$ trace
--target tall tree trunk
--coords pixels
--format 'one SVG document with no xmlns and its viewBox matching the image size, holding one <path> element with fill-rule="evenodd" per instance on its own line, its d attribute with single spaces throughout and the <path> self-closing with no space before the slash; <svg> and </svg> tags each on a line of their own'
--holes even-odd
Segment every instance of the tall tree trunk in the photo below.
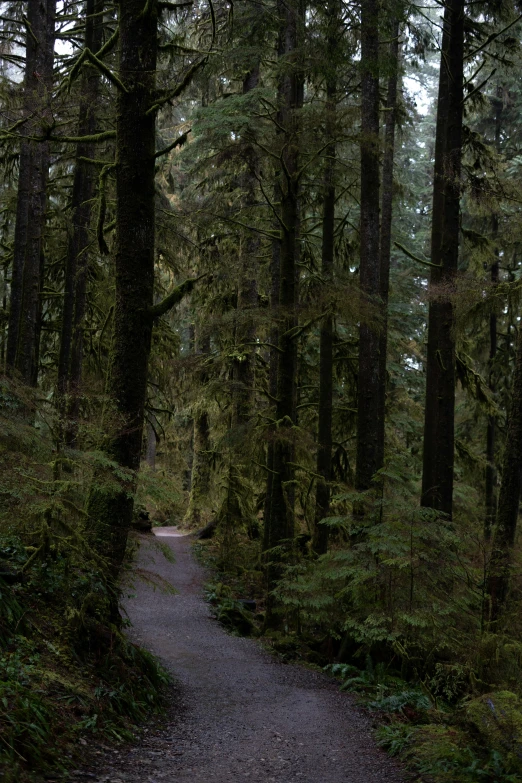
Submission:
<svg viewBox="0 0 522 783">
<path fill-rule="evenodd" d="M 438 510 L 451 517 L 452 509 L 454 449 L 455 362 L 454 308 L 452 299 L 458 262 L 458 240 L 460 228 L 460 181 L 462 146 L 464 31 L 464 0 L 451 0 L 445 7 L 437 112 L 432 223 L 430 292 L 427 357 L 426 397 L 422 489 L 421 505 Z"/>
<path fill-rule="evenodd" d="M 8 340 L 6 362 L 8 368 L 16 367 L 25 382 L 32 385 L 37 374 L 35 366 L 37 332 L 40 303 L 42 246 L 46 207 L 46 192 L 49 164 L 49 143 L 35 141 L 24 138 L 21 146 L 11 288 Z M 26 65 L 24 83 L 24 101 L 23 112 L 26 119 L 21 132 L 25 137 L 41 135 L 45 125 L 51 122 L 49 105 L 52 92 L 55 28 L 56 0 L 42 0 L 28 3 L 26 43 Z"/>
<path fill-rule="evenodd" d="M 498 620 L 504 608 L 510 579 L 511 563 L 518 518 L 522 478 L 522 330 L 519 330 L 517 344 L 516 359 L 506 442 L 502 466 L 502 475 L 492 553 L 487 584 L 487 591 L 490 602 L 490 619 L 493 623 Z"/>
<path fill-rule="evenodd" d="M 147 465 L 151 470 L 155 470 L 156 466 L 157 437 L 155 430 L 151 422 L 148 420 L 146 431 L 147 438 L 146 441 L 146 452 L 145 456 Z"/>
<path fill-rule="evenodd" d="M 486 508 L 484 530 L 484 537 L 486 541 L 490 540 L 492 528 L 495 522 L 497 497 L 496 487 L 497 483 L 496 448 L 496 419 L 495 415 L 488 415 L 486 450 L 485 503 Z M 489 321 L 490 342 L 488 384 L 490 391 L 494 394 L 496 390 L 495 376 L 496 374 L 494 365 L 497 352 L 497 319 L 496 312 L 491 312 Z M 495 108 L 495 148 L 500 154 L 503 106 L 503 85 L 498 85 L 497 90 L 497 100 Z M 499 251 L 497 247 L 495 251 L 496 259 L 491 268 L 490 278 L 493 286 L 497 285 L 499 281 Z M 494 242 L 498 241 L 499 225 L 499 215 L 494 213 L 492 230 Z"/>
<path fill-rule="evenodd" d="M 319 388 L 317 471 L 318 477 L 316 491 L 313 549 L 318 555 L 326 553 L 328 546 L 328 528 L 320 523 L 328 514 L 330 503 L 330 485 L 332 465 L 332 419 L 333 397 L 333 317 L 328 299 L 327 302 L 328 312 L 322 321 L 320 333 Z M 332 64 L 337 62 L 337 51 L 339 39 L 340 4 L 336 1 L 327 11 L 327 40 L 326 125 L 327 146 L 325 150 L 324 190 L 322 225 L 322 277 L 327 287 L 331 288 L 333 281 L 336 189 L 335 185 L 336 131 L 336 103 L 337 89 L 335 73 L 332 69 Z"/>
<path fill-rule="evenodd" d="M 255 328 L 254 311 L 257 306 L 257 290 L 259 238 L 250 234 L 241 242 L 240 269 L 234 334 L 235 348 L 235 357 L 232 368 L 232 405 L 231 428 L 233 435 L 233 444 L 230 449 L 226 494 L 219 515 L 219 522 L 225 524 L 226 532 L 225 539 L 229 540 L 242 523 L 246 523 L 250 535 L 257 535 L 257 529 L 254 525 L 253 512 L 245 508 L 250 489 L 245 486 L 251 473 L 252 455 L 252 441 L 248 429 L 252 411 L 255 365 Z M 242 184 L 245 194 L 243 202 L 246 209 L 256 205 L 256 150 L 246 138 L 244 153 L 246 168 L 242 178 Z M 259 81 L 259 66 L 257 63 L 247 74 L 243 81 L 243 96 L 256 88 Z"/>
<path fill-rule="evenodd" d="M 271 326 L 269 336 L 270 341 L 268 375 L 268 389 L 271 412 L 275 415 L 275 405 L 277 398 L 277 380 L 279 329 L 278 327 L 279 309 L 280 267 L 281 243 L 279 239 L 275 239 L 272 244 L 272 252 L 270 268 L 270 275 L 271 285 L 270 296 Z M 267 471 L 266 484 L 266 490 L 263 517 L 264 522 L 263 545 L 263 550 L 267 550 L 269 546 L 270 534 L 270 516 L 272 492 L 274 451 L 274 442 L 271 436 L 267 444 L 267 450 L 266 467 Z M 276 203 L 281 202 L 277 181 L 273 198 Z"/>
<path fill-rule="evenodd" d="M 391 39 L 388 64 L 390 73 L 387 86 L 386 112 L 382 174 L 381 218 L 379 252 L 380 278 L 380 295 L 382 311 L 381 331 L 379 338 L 379 412 L 378 420 L 379 426 L 378 442 L 379 446 L 379 460 L 382 465 L 384 461 L 387 366 L 388 327 L 388 309 L 393 207 L 393 184 L 394 164 L 399 68 L 399 20 L 396 16 L 390 25 Z"/>
<path fill-rule="evenodd" d="M 78 412 L 78 395 L 81 376 L 83 349 L 83 322 L 85 311 L 90 242 L 89 231 L 95 187 L 96 169 L 84 159 L 93 157 L 94 144 L 82 142 L 77 145 L 71 204 L 72 227 L 68 239 L 57 385 L 58 403 L 61 415 L 68 420 L 62 424 L 66 441 L 70 445 L 75 445 L 77 429 L 75 422 Z M 82 75 L 78 124 L 78 136 L 93 135 L 96 131 L 96 119 L 100 82 L 100 72 L 94 68 L 84 68 Z M 102 42 L 104 0 L 86 0 L 85 47 L 94 52 L 98 51 Z"/>
<path fill-rule="evenodd" d="M 117 570 L 124 557 L 127 535 L 132 518 L 135 475 L 139 468 L 147 387 L 148 362 L 151 344 L 154 276 L 155 211 L 155 113 L 152 109 L 156 98 L 156 66 L 158 39 L 158 5 L 155 0 L 145 3 L 141 0 L 121 0 L 119 7 L 119 77 L 126 89 L 118 91 L 117 106 L 116 225 L 116 299 L 114 315 L 114 336 L 111 363 L 109 394 L 115 409 L 117 429 L 108 446 L 108 453 L 116 463 L 129 471 L 129 480 L 118 488 L 95 481 L 90 495 L 89 510 L 96 542 Z"/>
<path fill-rule="evenodd" d="M 313 541 L 313 549 L 318 554 L 326 553 L 328 545 L 328 528 L 320 523 L 328 514 L 330 502 L 330 487 L 332 455 L 332 417 L 333 395 L 333 315 L 329 311 L 321 324 L 320 337 L 318 435 L 317 464 L 317 473 L 321 478 L 317 480 L 315 511 L 315 523 Z M 325 174 L 325 194 L 323 206 L 322 237 L 322 276 L 327 285 L 332 283 L 334 252 L 335 210 L 335 186 L 333 178 L 335 165 L 335 144 L 330 144 L 326 151 L 328 157 Z"/>
<path fill-rule="evenodd" d="M 495 523 L 497 498 L 496 488 L 497 480 L 496 455 L 496 417 L 490 413 L 488 417 L 486 448 L 486 465 L 485 498 L 486 512 L 484 530 L 484 536 L 486 541 L 490 540 L 492 528 Z M 490 390 L 494 395 L 496 388 L 494 363 L 497 352 L 497 317 L 495 313 L 491 313 L 489 319 L 490 344 L 489 353 L 489 370 L 488 385 Z M 494 286 L 499 282 L 499 263 L 498 259 L 491 265 L 491 281 Z M 494 233 L 498 234 L 498 217 L 495 215 L 495 226 Z"/>
<path fill-rule="evenodd" d="M 361 0 L 361 138 L 360 149 L 361 171 L 360 234 L 360 287 L 365 300 L 377 310 L 380 294 L 379 233 L 379 178 L 380 170 L 379 104 L 379 0 Z M 382 434 L 384 430 L 380 420 L 379 327 L 374 323 L 361 321 L 359 333 L 357 444 L 356 475 L 356 488 L 361 491 L 370 489 L 375 472 L 382 467 L 383 457 Z"/>
<path fill-rule="evenodd" d="M 275 408 L 277 401 L 279 325 L 279 305 L 281 274 L 281 232 L 280 228 L 281 208 L 281 183 L 282 171 L 278 170 L 275 177 L 273 202 L 277 211 L 277 218 L 274 222 L 274 231 L 279 231 L 279 237 L 272 240 L 272 251 L 270 267 L 270 301 L 271 317 L 268 381 L 268 389 L 271 415 L 275 415 Z M 271 429 L 267 447 L 266 470 L 267 468 L 266 489 L 263 517 L 264 522 L 263 539 L 263 550 L 269 549 L 272 538 L 271 527 L 271 512 L 274 460 L 274 444 L 273 433 Z M 279 1 L 277 7 L 279 18 L 279 24 L 277 46 L 277 56 L 280 61 L 285 56 L 286 48 L 286 28 L 283 23 L 282 6 Z M 283 131 L 281 123 L 281 107 L 278 112 L 276 132 L 276 136 L 280 137 Z M 278 97 L 281 105 L 282 95 L 283 83 L 281 78 L 278 85 Z"/>
<path fill-rule="evenodd" d="M 298 62 L 298 41 L 302 24 L 303 7 L 302 0 L 294 0 L 285 3 L 281 0 L 278 5 L 284 68 L 279 87 L 279 98 L 280 102 L 278 122 L 281 129 L 280 138 L 282 146 L 282 169 L 280 173 L 280 206 L 281 224 L 279 306 L 280 310 L 277 367 L 277 380 L 276 427 L 274 433 L 271 489 L 269 502 L 268 517 L 265 521 L 265 540 L 268 548 L 272 548 L 294 537 L 293 506 L 291 496 L 292 483 L 294 479 L 293 460 L 293 429 L 295 422 L 296 381 L 297 375 L 295 340 L 293 333 L 296 322 L 297 267 L 299 207 L 298 190 L 299 123 L 298 112 L 303 100 L 303 78 Z M 270 591 L 280 569 L 276 566 L 268 568 L 268 587 Z"/>
<path fill-rule="evenodd" d="M 184 522 L 189 527 L 199 527 L 201 522 L 201 515 L 203 510 L 208 504 L 208 498 L 210 486 L 210 422 L 208 412 L 204 409 L 199 409 L 194 417 L 193 428 L 193 452 L 189 502 Z M 210 353 L 210 337 L 197 335 L 195 340 L 197 353 L 201 355 L 203 363 Z M 199 379 L 202 386 L 208 382 L 208 374 L 205 368 L 200 371 Z"/>
<path fill-rule="evenodd" d="M 254 362 L 255 356 L 253 343 L 255 338 L 254 310 L 257 306 L 257 280 L 259 272 L 257 256 L 259 252 L 259 237 L 250 234 L 243 242 L 240 262 L 241 266 L 237 305 L 239 319 L 236 339 L 242 360 L 234 362 L 233 371 L 234 399 L 234 426 L 245 426 L 250 419 L 254 381 Z M 245 191 L 244 208 L 252 208 L 256 203 L 256 154 L 254 146 L 247 142 L 245 153 L 247 167 L 243 179 L 243 186 Z M 243 96 L 257 88 L 259 81 L 259 64 L 248 72 L 243 81 Z"/>
</svg>

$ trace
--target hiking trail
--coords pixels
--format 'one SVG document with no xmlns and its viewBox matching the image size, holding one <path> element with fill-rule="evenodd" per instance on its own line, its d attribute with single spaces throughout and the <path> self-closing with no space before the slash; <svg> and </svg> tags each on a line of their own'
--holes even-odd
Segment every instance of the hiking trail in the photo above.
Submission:
<svg viewBox="0 0 522 783">
<path fill-rule="evenodd" d="M 401 767 L 377 747 L 371 735 L 369 720 L 355 707 L 353 697 L 339 691 L 338 683 L 320 673 L 296 665 L 280 663 L 254 640 L 230 636 L 213 618 L 201 592 L 207 573 L 194 559 L 191 549 L 192 538 L 178 533 L 175 528 L 155 528 L 155 534 L 172 549 L 176 563 L 169 563 L 150 537 L 143 536 L 137 567 L 169 583 L 178 591 L 174 596 L 139 578 L 124 603 L 132 624 L 130 638 L 155 654 L 174 677 L 173 703 L 167 714 L 146 731 L 137 744 L 118 751 L 100 746 L 95 752 L 94 761 L 71 776 L 71 781 L 90 779 L 102 783 L 259 783 L 403 783 Z"/>
</svg>

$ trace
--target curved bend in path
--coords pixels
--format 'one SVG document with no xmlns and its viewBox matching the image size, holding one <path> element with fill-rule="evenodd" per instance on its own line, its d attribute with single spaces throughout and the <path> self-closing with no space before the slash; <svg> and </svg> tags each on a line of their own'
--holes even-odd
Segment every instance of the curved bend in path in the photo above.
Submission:
<svg viewBox="0 0 522 783">
<path fill-rule="evenodd" d="M 104 770 L 88 776 L 109 783 L 334 783 L 401 783 L 403 779 L 398 766 L 372 741 L 368 720 L 355 709 L 351 696 L 339 692 L 337 684 L 321 674 L 297 666 L 281 664 L 254 641 L 228 635 L 212 617 L 200 594 L 205 572 L 193 559 L 189 538 L 178 535 L 171 529 L 157 529 L 156 533 L 175 533 L 162 539 L 173 551 L 176 563 L 169 563 L 151 541 L 141 546 L 139 567 L 169 581 L 178 592 L 172 595 L 141 580 L 136 585 L 136 594 L 127 601 L 127 610 L 133 625 L 132 637 L 160 658 L 179 684 L 182 712 L 176 717 L 176 706 L 160 730 L 152 730 L 132 749 L 105 755 Z"/>
</svg>

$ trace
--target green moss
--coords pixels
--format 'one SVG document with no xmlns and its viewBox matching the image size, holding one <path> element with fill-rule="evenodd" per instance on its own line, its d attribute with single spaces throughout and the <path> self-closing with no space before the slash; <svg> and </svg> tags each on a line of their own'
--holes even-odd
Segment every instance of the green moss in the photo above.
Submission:
<svg viewBox="0 0 522 783">
<path fill-rule="evenodd" d="M 486 694 L 468 703 L 465 710 L 465 718 L 482 737 L 486 746 L 505 755 L 510 768 L 522 770 L 522 703 L 518 696 L 509 691 L 498 691 L 500 692 Z"/>
<path fill-rule="evenodd" d="M 412 743 L 406 752 L 405 757 L 418 772 L 432 776 L 438 782 L 470 781 L 474 779 L 468 776 L 464 771 L 469 764 L 469 759 L 467 749 L 467 738 L 464 732 L 459 729 L 442 725 L 430 724 L 416 728 Z"/>
</svg>

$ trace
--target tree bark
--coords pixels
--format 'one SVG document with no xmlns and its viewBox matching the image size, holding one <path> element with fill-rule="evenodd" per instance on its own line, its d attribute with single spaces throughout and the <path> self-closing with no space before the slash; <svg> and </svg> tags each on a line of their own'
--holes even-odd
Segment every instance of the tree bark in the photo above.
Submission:
<svg viewBox="0 0 522 783">
<path fill-rule="evenodd" d="M 151 422 L 148 420 L 146 431 L 147 438 L 146 439 L 146 463 L 151 470 L 155 470 L 156 466 L 157 437 L 155 430 Z"/>
<path fill-rule="evenodd" d="M 486 541 L 490 541 L 492 528 L 495 522 L 496 515 L 497 493 L 496 437 L 497 422 L 495 415 L 489 415 L 487 428 L 486 449 L 485 502 L 486 510 L 484 526 L 484 537 Z M 496 390 L 496 374 L 494 365 L 497 352 L 497 319 L 496 312 L 491 312 L 489 320 L 490 343 L 489 356 L 489 363 L 488 386 L 493 395 Z M 501 85 L 497 88 L 497 100 L 495 108 L 495 148 L 500 154 L 503 106 L 503 89 Z M 499 251 L 497 247 L 495 251 L 496 259 L 492 265 L 490 276 L 492 286 L 496 286 L 499 281 Z M 499 215 L 494 213 L 492 230 L 494 242 L 498 241 L 499 227 Z"/>
<path fill-rule="evenodd" d="M 94 145 L 84 142 L 77 145 L 71 204 L 72 227 L 68 238 L 57 384 L 58 408 L 63 419 L 62 432 L 68 445 L 75 446 L 77 433 L 76 419 L 79 412 L 79 389 L 81 378 L 83 351 L 83 323 L 86 301 L 90 238 L 89 234 L 95 185 L 96 168 L 86 162 L 84 158 L 93 158 Z M 94 135 L 97 127 L 96 119 L 100 82 L 100 72 L 94 68 L 84 68 L 82 75 L 78 124 L 78 136 Z M 95 53 L 102 45 L 104 0 L 86 0 L 85 46 Z"/>
<path fill-rule="evenodd" d="M 158 4 L 153 0 L 144 4 L 143 0 L 121 0 L 119 7 L 119 76 L 126 89 L 118 91 L 117 107 L 116 224 L 116 299 L 114 315 L 114 334 L 109 389 L 116 420 L 116 431 L 107 448 L 108 454 L 117 464 L 127 470 L 129 478 L 119 488 L 96 481 L 92 487 L 88 509 L 96 542 L 118 571 L 124 556 L 128 532 L 132 519 L 135 478 L 140 462 L 149 359 L 153 320 L 149 311 L 153 304 L 155 224 L 155 111 L 150 111 L 156 99 L 156 67 L 158 40 Z"/>
<path fill-rule="evenodd" d="M 452 298 L 458 261 L 458 240 L 460 228 L 460 181 L 462 146 L 464 32 L 464 0 L 451 0 L 445 7 L 439 84 L 435 152 L 431 256 L 433 266 L 431 270 L 427 357 L 426 397 L 422 489 L 421 505 L 441 511 L 450 518 L 452 513 L 454 450 L 455 366 L 454 309 Z"/>
<path fill-rule="evenodd" d="M 486 465 L 485 498 L 486 512 L 484 528 L 484 536 L 486 541 L 490 540 L 492 528 L 495 523 L 496 514 L 497 496 L 496 488 L 497 484 L 496 449 L 496 416 L 489 414 L 488 418 L 486 448 Z M 490 391 L 494 394 L 496 389 L 494 363 L 497 352 L 497 317 L 495 313 L 491 313 L 489 319 L 490 344 L 489 353 L 489 373 L 488 384 Z M 499 261 L 497 260 L 491 267 L 491 281 L 494 286 L 499 282 Z M 495 222 L 498 230 L 498 218 L 495 216 Z"/>
<path fill-rule="evenodd" d="M 379 251 L 381 312 L 382 316 L 379 344 L 379 409 L 378 422 L 379 426 L 378 439 L 378 463 L 384 464 L 387 369 L 388 327 L 388 310 L 392 232 L 394 163 L 399 69 L 399 20 L 397 16 L 392 20 L 388 67 L 390 71 L 387 86 L 386 113 L 382 175 L 381 217 Z"/>
<path fill-rule="evenodd" d="M 237 346 L 240 352 L 241 360 L 235 361 L 233 368 L 234 406 L 233 422 L 236 427 L 245 426 L 250 419 L 254 384 L 254 357 L 255 323 L 253 315 L 257 304 L 257 280 L 259 272 L 257 259 L 260 243 L 258 237 L 250 234 L 245 239 L 242 248 L 240 277 L 237 304 L 239 322 L 236 337 Z M 254 175 L 256 166 L 256 149 L 247 141 L 245 153 L 247 167 L 242 182 L 245 191 L 244 204 L 245 208 L 252 208 L 256 203 L 256 180 Z M 256 88 L 259 82 L 259 64 L 248 72 L 243 81 L 243 96 Z"/>
<path fill-rule="evenodd" d="M 278 92 L 280 101 L 278 123 L 281 130 L 280 135 L 282 167 L 279 176 L 281 225 L 278 342 L 276 423 L 273 433 L 270 497 L 266 500 L 268 513 L 265 519 L 265 548 L 271 549 L 289 542 L 294 536 L 293 484 L 294 478 L 293 458 L 297 372 L 297 355 L 293 331 L 296 323 L 299 198 L 298 160 L 299 156 L 299 110 L 302 105 L 304 84 L 298 54 L 298 45 L 304 10 L 301 0 L 279 1 L 278 6 L 280 25 L 280 54 L 284 61 Z M 267 582 L 269 594 L 280 573 L 279 559 L 271 555 L 267 573 Z M 266 622 L 269 626 L 274 622 L 273 607 L 269 599 Z"/>
<path fill-rule="evenodd" d="M 25 121 L 21 131 L 24 138 L 21 145 L 11 287 L 8 340 L 6 358 L 7 369 L 16 367 L 22 378 L 28 384 L 33 384 L 37 375 L 35 365 L 37 332 L 40 302 L 42 246 L 45 223 L 47 181 L 49 165 L 49 142 L 37 142 L 28 137 L 37 137 L 51 121 L 49 109 L 53 78 L 56 0 L 44 0 L 28 4 L 26 43 L 26 65 L 24 81 L 24 98 L 23 113 Z"/>
<path fill-rule="evenodd" d="M 300 0 L 289 3 L 280 2 L 278 6 L 282 28 L 282 37 L 286 62 L 279 89 L 280 104 L 279 123 L 284 130 L 281 135 L 283 167 L 280 175 L 281 223 L 279 306 L 280 310 L 277 370 L 277 393 L 276 416 L 277 423 L 274 441 L 273 468 L 269 518 L 269 548 L 279 544 L 282 540 L 292 538 L 294 526 L 292 510 L 288 501 L 288 490 L 293 479 L 292 456 L 292 432 L 295 416 L 296 358 L 294 339 L 292 332 L 296 323 L 296 283 L 297 227 L 299 218 L 298 203 L 298 122 L 297 113 L 302 103 L 302 77 L 297 67 L 296 54 L 301 16 Z"/>
<path fill-rule="evenodd" d="M 318 476 L 316 491 L 313 549 L 318 555 L 326 553 L 328 546 L 328 527 L 319 523 L 328 515 L 330 503 L 330 485 L 332 466 L 332 420 L 333 398 L 333 317 L 329 301 L 325 301 L 328 311 L 321 324 L 320 337 L 318 433 L 318 441 L 316 471 Z M 322 259 L 321 272 L 323 280 L 327 287 L 331 287 L 333 281 L 336 189 L 335 185 L 336 133 L 336 106 L 337 88 L 335 74 L 332 70 L 332 62 L 336 63 L 339 37 L 340 9 L 339 3 L 334 3 L 327 13 L 327 43 L 326 124 L 326 132 L 327 146 L 325 152 L 324 191 L 322 226 Z"/>
<path fill-rule="evenodd" d="M 490 622 L 497 622 L 505 607 L 510 578 L 512 554 L 517 526 L 522 479 L 522 329 L 518 335 L 515 367 L 507 435 L 502 467 L 502 479 L 500 488 L 492 553 L 487 584 L 487 591 L 490 602 Z"/>
<path fill-rule="evenodd" d="M 193 452 L 189 502 L 184 522 L 189 527 L 200 527 L 202 510 L 208 505 L 208 498 L 210 486 L 210 422 L 208 412 L 204 409 L 200 409 L 194 417 L 193 430 Z M 197 351 L 204 363 L 210 352 L 210 337 L 206 335 L 202 337 L 198 335 L 195 342 Z M 208 382 L 208 372 L 203 368 L 199 374 L 199 381 L 202 386 Z"/>
<path fill-rule="evenodd" d="M 255 326 L 254 311 L 257 306 L 257 278 L 259 274 L 258 256 L 260 243 L 258 237 L 249 234 L 241 244 L 239 283 L 237 295 L 236 319 L 234 331 L 235 357 L 232 368 L 232 406 L 231 427 L 235 447 L 230 453 L 226 493 L 218 516 L 220 525 L 225 526 L 225 542 L 245 523 L 251 537 L 258 535 L 253 516 L 241 501 L 246 499 L 246 484 L 251 472 L 252 442 L 248 428 L 252 413 L 255 369 Z M 252 208 L 256 203 L 256 150 L 246 137 L 244 152 L 246 169 L 241 180 L 245 193 L 243 201 L 245 209 Z M 257 63 L 247 74 L 243 81 L 243 96 L 256 88 L 259 81 L 259 66 Z"/>
<path fill-rule="evenodd" d="M 279 307 L 280 271 L 280 262 L 281 246 L 280 239 L 275 239 L 272 244 L 272 254 L 270 268 L 271 289 L 270 294 L 271 326 L 269 337 L 271 346 L 269 350 L 268 387 L 271 415 L 275 415 L 275 403 L 277 399 L 277 379 L 279 330 L 278 325 Z M 266 469 L 267 469 L 266 488 L 263 517 L 264 522 L 263 543 L 263 550 L 267 550 L 269 546 L 270 534 L 270 516 L 273 478 L 274 448 L 273 432 L 271 430 L 267 446 Z M 274 202 L 280 202 L 279 189 L 276 182 Z"/>
<path fill-rule="evenodd" d="M 365 301 L 377 309 L 380 294 L 379 237 L 379 177 L 380 160 L 379 115 L 379 0 L 361 0 L 361 134 L 360 151 L 361 173 L 360 232 L 360 288 Z M 361 321 L 359 332 L 358 391 L 356 487 L 359 491 L 370 489 L 375 472 L 382 467 L 383 449 L 381 438 L 384 429 L 380 419 L 379 326 L 371 321 Z"/>
</svg>

